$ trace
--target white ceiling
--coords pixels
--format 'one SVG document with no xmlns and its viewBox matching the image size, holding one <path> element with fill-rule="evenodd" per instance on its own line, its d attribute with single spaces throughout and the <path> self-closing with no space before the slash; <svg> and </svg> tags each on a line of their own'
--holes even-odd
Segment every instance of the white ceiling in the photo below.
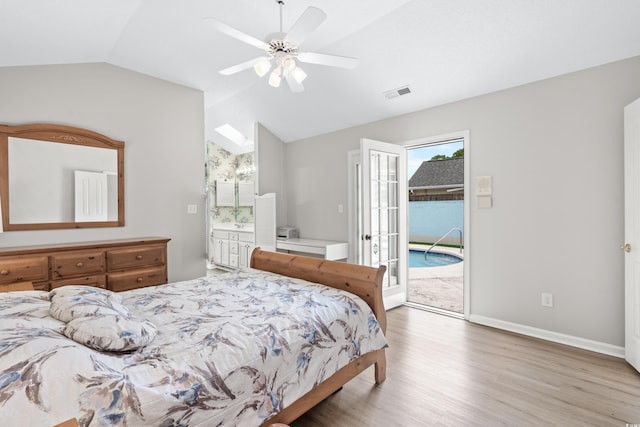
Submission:
<svg viewBox="0 0 640 427">
<path fill-rule="evenodd" d="M 275 90 L 250 69 L 229 77 L 216 71 L 261 55 L 261 50 L 213 30 L 204 17 L 213 17 L 259 39 L 279 30 L 279 5 L 272 0 L 0 0 L 0 66 L 104 62 L 204 91 L 207 138 L 220 139 L 212 130 L 226 121 L 252 138 L 254 121 L 260 122 L 283 140 L 289 142 L 510 87 L 630 57 L 640 55 L 640 0 L 284 0 L 284 29 L 285 33 L 309 5 L 322 9 L 329 17 L 301 46 L 301 50 L 357 57 L 360 63 L 353 71 L 304 63 L 306 92 L 292 94 L 286 84 Z M 409 84 L 413 93 L 389 100 L 382 93 Z"/>
</svg>

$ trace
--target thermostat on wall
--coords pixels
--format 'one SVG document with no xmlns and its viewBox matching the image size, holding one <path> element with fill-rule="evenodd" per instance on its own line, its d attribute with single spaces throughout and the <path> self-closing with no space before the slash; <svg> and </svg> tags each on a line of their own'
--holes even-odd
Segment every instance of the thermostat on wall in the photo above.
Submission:
<svg viewBox="0 0 640 427">
<path fill-rule="evenodd" d="M 492 195 L 492 176 L 477 176 L 476 179 L 476 196 L 488 196 Z"/>
</svg>

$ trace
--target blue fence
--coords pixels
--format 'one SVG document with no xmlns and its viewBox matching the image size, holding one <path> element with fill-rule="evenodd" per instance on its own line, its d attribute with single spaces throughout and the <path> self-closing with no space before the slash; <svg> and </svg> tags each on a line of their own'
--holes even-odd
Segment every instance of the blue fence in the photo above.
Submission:
<svg viewBox="0 0 640 427">
<path fill-rule="evenodd" d="M 460 200 L 453 201 L 413 201 L 409 202 L 409 239 L 412 241 L 433 242 L 444 235 L 453 228 L 459 228 L 464 231 L 464 201 Z M 453 243 L 457 244 L 459 233 L 453 233 L 442 243 Z"/>
</svg>

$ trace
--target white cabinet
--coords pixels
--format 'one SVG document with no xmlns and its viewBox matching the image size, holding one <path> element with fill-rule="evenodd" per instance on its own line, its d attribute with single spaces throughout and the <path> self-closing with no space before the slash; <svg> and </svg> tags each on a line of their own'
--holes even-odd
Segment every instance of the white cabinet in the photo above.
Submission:
<svg viewBox="0 0 640 427">
<path fill-rule="evenodd" d="M 214 230 L 214 252 L 213 259 L 215 264 L 222 265 L 229 265 L 229 232 L 224 231 Z"/>
<path fill-rule="evenodd" d="M 216 206 L 221 207 L 235 207 L 235 187 L 234 183 L 230 182 L 216 182 Z"/>
<path fill-rule="evenodd" d="M 238 206 L 254 206 L 254 183 L 238 183 Z"/>
<path fill-rule="evenodd" d="M 248 267 L 250 262 L 250 257 L 254 247 L 254 233 L 250 232 L 231 231 L 214 229 L 214 250 L 213 261 L 217 266 L 234 269 L 240 267 Z"/>
<path fill-rule="evenodd" d="M 240 265 L 238 264 L 239 258 L 238 237 L 238 233 L 234 232 L 229 232 L 229 267 L 236 268 Z"/>
<path fill-rule="evenodd" d="M 245 268 L 250 266 L 250 261 L 251 255 L 255 246 L 253 242 L 254 237 L 253 233 L 238 233 L 239 235 L 238 247 L 239 253 L 239 267 Z"/>
</svg>

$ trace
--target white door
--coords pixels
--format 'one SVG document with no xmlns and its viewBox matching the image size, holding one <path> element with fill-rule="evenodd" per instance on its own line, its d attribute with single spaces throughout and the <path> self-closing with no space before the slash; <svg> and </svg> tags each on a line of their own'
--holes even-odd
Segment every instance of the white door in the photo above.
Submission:
<svg viewBox="0 0 640 427">
<path fill-rule="evenodd" d="M 108 189 L 107 174 L 99 172 L 74 171 L 75 189 L 75 222 L 108 221 Z"/>
<path fill-rule="evenodd" d="M 254 219 L 255 245 L 259 247 L 263 250 L 274 252 L 276 251 L 276 197 L 275 193 L 267 193 L 263 195 L 255 197 Z"/>
<path fill-rule="evenodd" d="M 407 264 L 408 252 L 406 225 L 407 221 L 406 207 L 407 203 L 406 150 L 401 146 L 362 138 L 361 143 L 362 185 L 362 242 L 363 264 L 376 267 L 384 264 L 388 268 L 384 277 L 383 292 L 385 307 L 389 309 L 406 302 L 406 295 L 408 271 Z"/>
<path fill-rule="evenodd" d="M 626 107 L 624 111 L 624 169 L 625 191 L 625 250 L 625 358 L 636 370 L 640 371 L 640 218 L 640 98 Z"/>
</svg>

